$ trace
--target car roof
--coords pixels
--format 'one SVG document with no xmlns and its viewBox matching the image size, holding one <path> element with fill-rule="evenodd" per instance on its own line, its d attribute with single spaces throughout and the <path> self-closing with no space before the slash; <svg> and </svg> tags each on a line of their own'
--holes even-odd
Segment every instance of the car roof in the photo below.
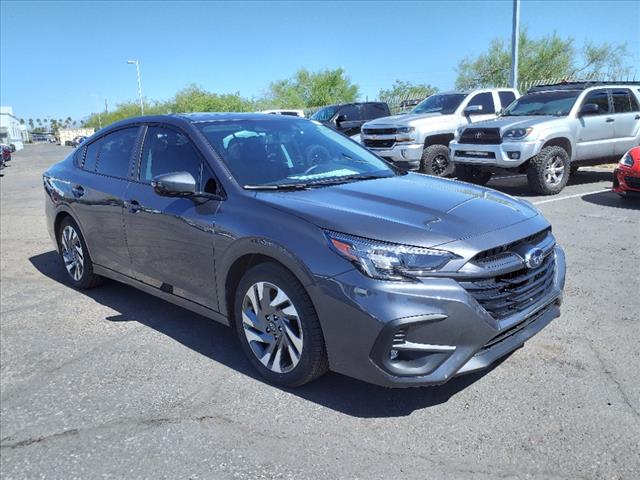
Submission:
<svg viewBox="0 0 640 480">
<path fill-rule="evenodd" d="M 526 93 L 534 93 L 546 91 L 556 91 L 560 90 L 569 91 L 582 91 L 590 88 L 601 87 L 611 88 L 622 87 L 640 86 L 640 82 L 632 81 L 629 82 L 625 81 L 585 81 L 581 82 L 564 82 L 553 84 L 539 85 L 531 87 Z"/>
</svg>

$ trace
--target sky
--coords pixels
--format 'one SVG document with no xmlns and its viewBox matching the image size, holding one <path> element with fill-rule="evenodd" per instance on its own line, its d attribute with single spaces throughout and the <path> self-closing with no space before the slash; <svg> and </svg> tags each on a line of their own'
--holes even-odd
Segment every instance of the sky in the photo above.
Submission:
<svg viewBox="0 0 640 480">
<path fill-rule="evenodd" d="M 146 99 L 166 100 L 192 82 L 216 93 L 238 92 L 247 98 L 262 95 L 273 80 L 288 78 L 302 67 L 312 70 L 343 67 L 352 81 L 359 85 L 362 99 L 375 99 L 380 89 L 388 87 L 397 79 L 430 84 L 445 90 L 454 86 L 458 61 L 484 52 L 494 37 L 511 38 L 512 1 L 393 2 L 377 1 L 339 2 L 179 2 L 129 1 L 19 2 L 0 0 L 0 104 L 12 106 L 17 117 L 82 118 L 104 106 L 137 99 L 136 67 L 126 63 L 129 58 L 140 61 L 143 93 Z M 579 47 L 586 41 L 627 43 L 630 59 L 640 78 L 640 1 L 521 1 L 521 22 L 533 37 L 554 33 L 573 38 Z"/>
</svg>

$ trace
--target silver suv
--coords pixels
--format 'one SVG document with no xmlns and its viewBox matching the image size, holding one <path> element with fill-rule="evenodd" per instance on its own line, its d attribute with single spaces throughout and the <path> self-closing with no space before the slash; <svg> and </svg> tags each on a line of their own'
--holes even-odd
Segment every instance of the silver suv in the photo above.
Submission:
<svg viewBox="0 0 640 480">
<path fill-rule="evenodd" d="M 459 179 L 478 184 L 486 184 L 494 172 L 505 171 L 527 174 L 528 184 L 533 192 L 544 195 L 557 194 L 565 187 L 570 173 L 577 171 L 579 165 L 603 163 L 620 158 L 632 147 L 640 145 L 640 83 L 568 83 L 535 87 L 507 108 L 498 119 L 483 122 L 468 128 L 459 128 L 454 139 L 450 144 L 450 151 L 456 166 L 456 173 Z"/>
<path fill-rule="evenodd" d="M 513 102 L 519 95 L 518 91 L 513 89 L 482 89 L 466 92 L 450 92 L 435 94 L 422 101 L 408 114 L 379 118 L 364 124 L 361 136 L 362 144 L 377 154 L 402 168 L 439 176 L 452 173 L 453 167 L 450 161 L 448 146 L 458 128 L 473 123 L 495 118 L 501 109 Z"/>
</svg>

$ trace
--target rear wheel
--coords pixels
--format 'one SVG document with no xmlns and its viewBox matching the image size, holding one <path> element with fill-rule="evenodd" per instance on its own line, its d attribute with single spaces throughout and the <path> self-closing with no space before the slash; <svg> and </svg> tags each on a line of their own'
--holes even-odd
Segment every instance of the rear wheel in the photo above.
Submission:
<svg viewBox="0 0 640 480">
<path fill-rule="evenodd" d="M 80 289 L 89 289 L 98 285 L 103 278 L 93 273 L 93 265 L 84 239 L 76 222 L 70 217 L 66 217 L 62 221 L 58 230 L 58 236 L 59 250 L 69 279 L 74 287 Z"/>
<path fill-rule="evenodd" d="M 441 145 L 432 145 L 424 148 L 421 160 L 420 171 L 423 173 L 435 176 L 443 176 L 449 173 L 451 169 L 450 167 L 449 150 L 447 146 Z"/>
<path fill-rule="evenodd" d="M 570 168 L 569 156 L 563 148 L 558 146 L 550 146 L 542 149 L 540 153 L 531 159 L 527 171 L 527 177 L 529 186 L 533 192 L 542 195 L 553 195 L 559 193 L 564 187 L 568 180 Z"/>
<path fill-rule="evenodd" d="M 471 165 L 455 165 L 456 176 L 459 180 L 479 185 L 485 185 L 492 178 L 492 173 L 487 171 L 483 171 L 479 168 Z"/>
<path fill-rule="evenodd" d="M 328 362 L 322 330 L 315 310 L 305 289 L 289 271 L 274 263 L 264 263 L 251 268 L 241 279 L 235 294 L 235 327 L 243 349 L 249 360 L 262 376 L 273 383 L 291 387 L 303 385 L 319 377 L 328 370 Z"/>
</svg>

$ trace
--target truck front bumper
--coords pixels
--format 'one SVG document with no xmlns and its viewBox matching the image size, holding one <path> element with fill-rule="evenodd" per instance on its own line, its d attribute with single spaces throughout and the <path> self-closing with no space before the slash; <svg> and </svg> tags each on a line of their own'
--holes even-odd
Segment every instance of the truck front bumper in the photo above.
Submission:
<svg viewBox="0 0 640 480">
<path fill-rule="evenodd" d="M 406 170 L 417 170 L 419 169 L 424 146 L 423 144 L 401 143 L 396 143 L 392 148 L 378 148 L 366 147 L 371 151 L 381 157 L 399 167 Z M 362 144 L 365 145 L 364 138 Z"/>
<path fill-rule="evenodd" d="M 543 142 L 539 141 L 529 142 L 506 142 L 499 144 L 488 145 L 482 144 L 461 144 L 454 140 L 449 144 L 450 156 L 455 163 L 483 166 L 494 166 L 502 168 L 509 169 L 518 167 L 541 151 Z"/>
</svg>

